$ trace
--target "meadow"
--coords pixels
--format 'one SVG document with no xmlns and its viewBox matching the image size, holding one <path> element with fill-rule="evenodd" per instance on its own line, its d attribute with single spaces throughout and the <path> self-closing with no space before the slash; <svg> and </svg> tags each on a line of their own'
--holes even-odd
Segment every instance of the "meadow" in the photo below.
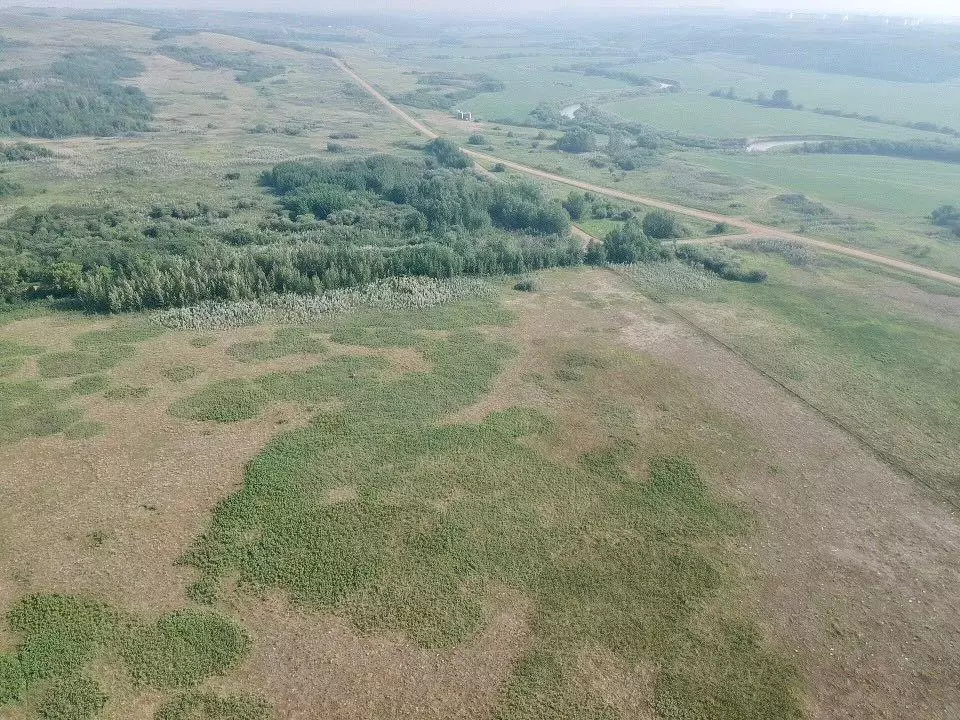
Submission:
<svg viewBox="0 0 960 720">
<path fill-rule="evenodd" d="M 658 93 L 626 99 L 604 100 L 598 104 L 601 109 L 629 120 L 636 121 L 660 130 L 692 135 L 726 138 L 743 138 L 829 136 L 902 139 L 937 137 L 930 134 L 898 127 L 855 120 L 821 115 L 810 112 L 763 107 L 742 102 L 713 97 L 703 92 L 686 91 L 678 93 Z"/>
<path fill-rule="evenodd" d="M 4 10 L 0 68 L 42 78 L 61 61 L 107 63 L 151 101 L 149 130 L 40 139 L 5 133 L 0 154 L 0 570 L 0 717 L 16 720 L 266 720 L 270 718 L 658 718 L 677 720 L 940 717 L 957 703 L 958 583 L 960 305 L 955 288 L 756 237 L 718 242 L 731 229 L 667 215 L 668 233 L 643 225 L 651 207 L 574 195 L 563 184 L 528 182 L 494 163 L 475 172 L 457 144 L 587 181 L 749 218 L 958 271 L 960 246 L 925 217 L 957 186 L 953 165 L 884 157 L 744 153 L 721 138 L 822 132 L 864 137 L 913 137 L 913 130 L 709 98 L 708 91 L 733 84 L 743 94 L 789 87 L 795 101 L 954 124 L 954 100 L 936 101 L 952 82 L 904 83 L 761 65 L 727 53 L 690 51 L 682 24 L 651 18 L 649 45 L 606 23 L 457 23 L 303 18 L 280 29 L 274 16 L 137 11 L 82 14 Z M 373 100 L 335 66 L 335 54 L 451 142 L 429 142 Z M 571 221 L 644 263 L 609 264 L 569 232 Z M 596 150 L 577 154 L 552 147 L 572 129 L 595 134 Z M 618 111 L 569 120 L 555 117 L 570 102 Z M 679 81 L 682 92 L 652 92 L 646 77 Z M 451 117 L 459 97 L 480 122 Z M 717 243 L 671 247 L 670 238 Z"/>
</svg>

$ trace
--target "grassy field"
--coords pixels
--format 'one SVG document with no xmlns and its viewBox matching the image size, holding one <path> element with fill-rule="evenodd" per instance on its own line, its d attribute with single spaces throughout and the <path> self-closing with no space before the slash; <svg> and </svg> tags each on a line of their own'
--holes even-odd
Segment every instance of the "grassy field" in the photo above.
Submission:
<svg viewBox="0 0 960 720">
<path fill-rule="evenodd" d="M 831 203 L 841 212 L 866 211 L 918 224 L 937 206 L 952 203 L 960 177 L 960 166 L 936 162 L 866 156 L 797 155 L 773 153 L 753 153 L 748 155 L 690 154 L 691 160 L 732 176 L 745 178 L 760 184 L 784 190 L 791 190 Z"/>
<path fill-rule="evenodd" d="M 651 62 L 628 64 L 628 68 L 644 74 L 674 78 L 686 89 L 706 93 L 719 89 L 726 90 L 733 87 L 739 97 L 754 97 L 761 91 L 769 96 L 774 89 L 789 89 L 793 101 L 811 109 L 817 107 L 877 116 L 886 120 L 905 122 L 923 121 L 956 127 L 960 124 L 960 102 L 956 97 L 957 82 L 931 83 L 908 83 L 759 65 L 728 55 L 717 53 L 695 57 L 659 59 Z"/>
<path fill-rule="evenodd" d="M 659 130 L 691 135 L 724 138 L 750 138 L 776 136 L 812 136 L 825 135 L 889 139 L 934 138 L 931 134 L 893 126 L 803 112 L 761 107 L 751 104 L 712 97 L 703 92 L 686 91 L 678 93 L 661 93 L 601 102 L 599 107 L 624 119 L 643 123 Z"/>
<path fill-rule="evenodd" d="M 84 358 L 53 351 L 36 355 L 35 386 L 52 389 L 61 377 L 110 377 L 118 366 L 123 372 L 107 392 L 85 383 L 87 415 L 118 404 L 147 415 L 167 401 L 174 416 L 215 423 L 254 422 L 276 403 L 317 408 L 308 427 L 281 435 L 249 465 L 242 488 L 217 504 L 205 530 L 183 551 L 182 562 L 197 572 L 185 595 L 217 611 L 181 608 L 151 624 L 88 595 L 36 593 L 10 612 L 9 684 L 4 696 L 53 717 L 54 707 L 83 707 L 88 718 L 104 708 L 109 718 L 122 700 L 156 698 L 158 718 L 189 701 L 177 689 L 197 688 L 208 677 L 226 674 L 251 650 L 249 637 L 229 619 L 229 609 L 245 594 L 282 590 L 297 606 L 347 615 L 362 632 L 400 631 L 423 648 L 452 648 L 482 630 L 507 587 L 522 600 L 529 637 L 494 706 L 498 717 L 525 717 L 544 710 L 594 716 L 614 702 L 570 675 L 601 671 L 609 662 L 629 673 L 655 671 L 641 700 L 665 715 L 780 718 L 797 715 L 796 674 L 732 608 L 737 588 L 723 547 L 750 529 L 744 512 L 715 497 L 697 461 L 705 449 L 679 438 L 638 437 L 620 424 L 633 411 L 607 394 L 620 384 L 653 390 L 682 417 L 699 406 L 682 376 L 647 360 L 606 347 L 561 341 L 547 349 L 520 385 L 571 404 L 594 398 L 576 421 L 596 428 L 572 455 L 565 438 L 572 429 L 554 405 L 510 404 L 471 420 L 456 417 L 482 402 L 517 347 L 499 338 L 518 320 L 495 300 L 477 300 L 420 312 L 361 312 L 338 316 L 300 330 L 280 329 L 268 340 L 230 342 L 231 332 L 215 333 L 213 344 L 193 349 L 188 374 L 171 365 L 140 411 L 140 395 L 124 391 L 127 376 L 151 377 L 137 367 L 157 354 L 153 344 L 202 345 L 186 333 L 158 335 L 123 326 L 81 332 L 71 341 Z M 90 553 L 117 543 L 117 530 L 105 522 L 88 534 Z M 43 543 L 17 562 L 41 586 Z M 91 453 L 118 431 L 111 421 L 83 442 Z M 283 372 L 267 370 L 271 361 L 322 358 Z M 22 381 L 5 380 L 5 394 L 23 398 Z M 396 372 L 397 357 L 417 358 L 413 368 Z M 750 666 L 750 682 L 723 681 Z M 7 326 L 4 334 L 23 335 L 26 320 Z M 207 432 L 187 419 L 181 422 L 187 433 Z M 24 435 L 44 435 L 64 429 L 44 426 Z M 232 701 L 262 712 L 258 699 Z M 70 400 L 68 393 L 50 398 L 55 408 Z M 30 457 L 30 443 L 10 450 Z M 6 510 L 23 517 L 17 501 Z"/>
<path fill-rule="evenodd" d="M 573 268 L 533 273 L 524 292 L 513 278 L 408 279 L 303 299 L 287 295 L 139 314 L 87 315 L 52 297 L 0 308 L 0 717 L 12 720 L 265 720 L 269 718 L 658 718 L 676 720 L 939 717 L 957 704 L 958 669 L 948 662 L 960 638 L 956 612 L 959 530 L 947 503 L 960 499 L 959 300 L 948 288 L 770 243 L 738 249 L 748 267 L 767 270 L 766 283 L 736 283 L 674 261 L 626 268 Z M 419 137 L 338 73 L 328 56 L 212 32 L 154 35 L 155 27 L 4 10 L 0 69 L 51 62 L 102 37 L 146 65 L 134 82 L 156 104 L 150 133 L 43 141 L 54 157 L 2 163 L 0 177 L 23 185 L 23 193 L 0 200 L 0 220 L 20 208 L 99 203 L 148 213 L 153 205 L 206 202 L 214 219 L 262 229 L 288 222 L 256 181 L 262 171 L 285 159 L 355 157 L 381 152 L 421 157 Z M 448 111 L 413 111 L 460 144 L 479 129 L 492 153 L 589 181 L 757 219 L 960 270 L 960 247 L 931 236 L 924 216 L 958 184 L 948 165 L 904 161 L 671 150 L 630 173 L 549 149 L 558 131 L 452 120 Z M 565 30 L 510 28 L 506 37 L 469 23 L 437 38 L 372 26 L 355 43 L 329 42 L 389 95 L 417 88 L 415 70 L 486 72 L 504 81 L 505 90 L 473 97 L 468 108 L 484 116 L 522 119 L 539 102 L 656 103 L 664 128 L 713 134 L 771 116 L 758 133 L 784 134 L 790 122 L 850 122 L 726 102 L 726 118 L 700 89 L 789 87 L 799 102 L 840 103 L 842 79 L 753 66 L 719 55 L 640 62 L 615 44 L 571 43 Z M 626 83 L 553 69 L 575 62 L 624 63 L 683 83 L 685 93 L 639 98 Z M 205 68 L 163 54 L 170 43 L 277 70 L 264 79 L 242 82 L 233 66 Z M 878 81 L 862 81 L 850 105 L 894 91 Z M 934 87 L 923 86 L 913 119 L 933 119 Z M 623 221 L 590 217 L 583 228 L 600 236 Z M 283 240 L 294 248 L 316 231 L 307 225 Z M 704 236 L 710 224 L 683 221 L 689 236 Z M 546 197 L 565 198 L 569 187 L 546 185 Z M 612 205 L 609 215 L 647 208 Z"/>
<path fill-rule="evenodd" d="M 955 500 L 960 499 L 960 454 L 960 424 L 955 419 L 960 404 L 957 370 L 960 366 L 960 326 L 955 320 L 960 301 L 952 287 L 910 285 L 902 275 L 879 275 L 850 262 L 821 258 L 780 242 L 765 241 L 759 245 L 768 252 L 750 251 L 751 246 L 738 250 L 750 264 L 768 271 L 768 280 L 762 284 L 710 283 L 701 287 L 683 285 L 673 293 L 667 284 L 650 285 L 655 292 L 787 386 L 866 439 L 868 443 Z"/>
</svg>

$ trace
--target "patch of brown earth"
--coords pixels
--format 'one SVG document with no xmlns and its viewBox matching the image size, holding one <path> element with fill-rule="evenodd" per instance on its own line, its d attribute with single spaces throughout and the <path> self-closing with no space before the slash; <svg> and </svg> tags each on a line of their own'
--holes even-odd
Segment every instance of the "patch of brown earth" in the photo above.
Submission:
<svg viewBox="0 0 960 720">
<path fill-rule="evenodd" d="M 306 420 L 301 409 L 289 406 L 275 406 L 258 419 L 231 424 L 195 423 L 170 417 L 166 402 L 155 400 L 108 403 L 88 412 L 87 419 L 104 421 L 107 429 L 101 436 L 80 440 L 59 436 L 26 440 L 0 448 L 0 583 L 0 605 L 7 608 L 19 596 L 31 592 L 86 592 L 110 599 L 129 609 L 155 613 L 182 605 L 185 590 L 192 579 L 190 571 L 176 566 L 176 561 L 202 529 L 216 503 L 239 486 L 245 465 L 278 433 Z"/>
<path fill-rule="evenodd" d="M 577 660 L 575 682 L 588 697 L 612 710 L 622 720 L 655 720 L 656 716 L 654 708 L 654 671 L 648 667 L 633 667 L 604 647 L 597 647 L 584 651 Z"/>
<path fill-rule="evenodd" d="M 506 592 L 490 608 L 488 624 L 467 642 L 448 650 L 425 650 L 397 632 L 361 636 L 346 619 L 296 610 L 280 597 L 246 601 L 239 611 L 244 626 L 252 630 L 254 645 L 251 657 L 225 684 L 229 687 L 256 687 L 276 709 L 277 716 L 291 720 L 322 718 L 329 720 L 419 719 L 466 720 L 489 717 L 506 680 L 526 646 L 528 609 L 521 599 Z"/>
<path fill-rule="evenodd" d="M 332 487 L 327 490 L 326 502 L 331 505 L 344 503 L 354 501 L 358 499 L 358 492 L 355 485 L 341 485 Z"/>
</svg>

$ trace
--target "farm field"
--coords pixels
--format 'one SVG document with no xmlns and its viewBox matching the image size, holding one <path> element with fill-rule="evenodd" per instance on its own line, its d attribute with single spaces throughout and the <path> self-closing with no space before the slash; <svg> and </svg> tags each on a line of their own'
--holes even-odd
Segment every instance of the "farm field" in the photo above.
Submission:
<svg viewBox="0 0 960 720">
<path fill-rule="evenodd" d="M 886 120 L 905 122 L 927 121 L 950 126 L 960 125 L 960 102 L 955 94 L 959 84 L 954 81 L 935 83 L 900 82 L 847 75 L 818 72 L 751 63 L 735 56 L 719 53 L 707 53 L 697 57 L 656 59 L 648 62 L 626 64 L 626 68 L 644 74 L 676 79 L 684 88 L 703 93 L 734 88 L 739 97 L 753 97 L 762 92 L 768 94 L 779 88 L 788 89 L 794 101 L 810 109 L 818 107 L 878 116 Z"/>
<path fill-rule="evenodd" d="M 833 136 L 893 139 L 930 138 L 931 134 L 894 126 L 820 115 L 814 113 L 762 107 L 742 102 L 712 97 L 702 92 L 682 92 L 678 93 L 660 93 L 599 103 L 600 109 L 631 121 L 636 121 L 660 130 L 685 134 L 724 138 L 750 138 L 776 136 Z"/>
<path fill-rule="evenodd" d="M 811 38 L 776 18 L 702 15 L 502 22 L 467 18 L 327 16 L 114 9 L 87 11 L 5 9 L 0 12 L 0 713 L 1 720 L 512 720 L 720 720 L 949 719 L 960 713 L 960 522 L 960 286 L 960 217 L 956 163 L 870 155 L 750 153 L 733 137 L 803 134 L 957 142 L 950 135 L 712 99 L 707 91 L 731 85 L 743 94 L 789 88 L 794 101 L 956 125 L 955 80 L 895 81 L 761 64 L 705 41 L 704 29 L 788 33 L 802 62 Z M 949 71 L 951 29 L 920 30 L 905 52 L 929 41 Z M 875 252 L 858 260 L 801 243 L 809 237 Z M 657 92 L 646 78 L 679 81 L 682 92 Z M 385 108 L 356 79 L 365 79 L 397 105 Z M 532 168 L 601 187 L 578 190 Z M 603 188 L 642 196 L 634 201 L 605 195 Z"/>
</svg>

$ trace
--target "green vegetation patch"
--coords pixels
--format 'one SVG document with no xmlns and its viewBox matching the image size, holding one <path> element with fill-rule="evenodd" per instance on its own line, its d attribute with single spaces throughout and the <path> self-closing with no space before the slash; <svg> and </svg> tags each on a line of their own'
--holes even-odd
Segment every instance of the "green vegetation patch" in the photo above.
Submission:
<svg viewBox="0 0 960 720">
<path fill-rule="evenodd" d="M 270 714 L 268 705 L 260 699 L 239 695 L 222 697 L 210 692 L 199 691 L 181 694 L 160 708 L 155 715 L 155 720 L 265 720 Z"/>
<path fill-rule="evenodd" d="M 64 433 L 66 438 L 78 440 L 88 439 L 99 435 L 105 432 L 107 427 L 105 423 L 98 421 L 80 421 L 70 426 Z"/>
<path fill-rule="evenodd" d="M 162 618 L 152 625 L 137 627 L 127 632 L 120 645 L 120 652 L 137 685 L 159 688 L 195 686 L 208 677 L 221 674 L 236 664 L 249 650 L 249 638 L 238 626 L 216 614 L 205 611 L 181 611 Z"/>
<path fill-rule="evenodd" d="M 174 405 L 170 411 L 175 415 L 193 420 L 226 422 L 233 422 L 256 417 L 270 401 L 270 397 L 258 383 L 244 380 L 225 380 L 204 387 L 199 393 Z"/>
<path fill-rule="evenodd" d="M 104 394 L 104 397 L 110 400 L 132 400 L 145 398 L 149 394 L 150 388 L 143 386 L 138 386 L 123 385 L 108 389 Z"/>
<path fill-rule="evenodd" d="M 0 654 L 0 705 L 13 701 L 18 700 L 25 686 L 23 671 L 18 657 L 8 654 Z"/>
<path fill-rule="evenodd" d="M 227 348 L 227 353 L 233 358 L 241 362 L 262 362 L 290 355 L 301 354 L 315 354 L 323 352 L 324 346 L 322 341 L 312 336 L 302 328 L 292 327 L 278 329 L 273 339 L 269 341 L 253 341 L 234 344 Z"/>
<path fill-rule="evenodd" d="M 184 610 L 165 615 L 150 625 L 94 599 L 68 595 L 32 595 L 21 600 L 7 615 L 9 626 L 21 639 L 14 655 L 0 655 L 0 703 L 21 700 L 36 707 L 40 717 L 56 720 L 83 720 L 94 717 L 105 705 L 107 698 L 102 689 L 85 675 L 91 663 L 105 658 L 119 661 L 135 687 L 168 688 L 193 688 L 214 675 L 221 675 L 236 665 L 249 649 L 249 640 L 245 632 L 232 622 L 210 611 Z M 239 699 L 205 700 L 202 692 L 197 699 L 173 706 L 198 712 L 208 707 L 226 712 L 251 711 L 258 704 Z M 176 717 L 246 718 L 258 715 L 170 715 Z"/>
<path fill-rule="evenodd" d="M 38 354 L 41 350 L 35 347 L 23 345 L 19 343 L 7 340 L 0 339 L 0 377 L 6 376 L 16 372 L 22 368 L 26 357 Z"/>
<path fill-rule="evenodd" d="M 172 382 L 182 382 L 195 378 L 199 373 L 198 369 L 190 365 L 177 365 L 162 370 L 161 375 Z"/>
<path fill-rule="evenodd" d="M 58 678 L 44 688 L 40 695 L 37 705 L 37 715 L 44 720 L 92 720 L 106 705 L 107 697 L 95 681 L 82 675 Z"/>
<path fill-rule="evenodd" d="M 151 338 L 161 333 L 163 329 L 157 325 L 144 323 L 122 323 L 112 328 L 84 333 L 74 339 L 75 350 L 40 355 L 37 359 L 38 374 L 45 378 L 71 377 L 90 374 L 117 366 L 121 361 L 130 357 L 136 352 L 135 344 Z"/>
<path fill-rule="evenodd" d="M 33 595 L 23 599 L 8 614 L 7 619 L 12 630 L 22 634 L 23 641 L 19 648 L 19 656 L 25 678 L 28 684 L 44 678 L 70 675 L 77 672 L 106 645 L 114 641 L 121 621 L 120 615 L 105 604 L 92 600 L 66 595 Z"/>
<path fill-rule="evenodd" d="M 109 384 L 109 379 L 106 375 L 100 374 L 87 375 L 76 378 L 70 385 L 71 392 L 78 395 L 91 395 L 106 390 Z"/>
<path fill-rule="evenodd" d="M 432 370 L 395 377 L 378 373 L 383 363 L 375 358 L 341 358 L 300 372 L 270 374 L 251 384 L 267 399 L 315 404 L 340 399 L 343 410 L 322 412 L 310 426 L 277 438 L 249 465 L 242 490 L 218 504 L 210 524 L 182 560 L 197 569 L 207 592 L 227 575 L 252 592 L 280 589 L 311 608 L 347 614 L 363 631 L 400 630 L 427 647 L 449 647 L 464 641 L 483 625 L 485 589 L 498 584 L 516 588 L 532 602 L 532 637 L 494 715 L 500 718 L 532 717 L 551 706 L 557 716 L 602 717 L 606 710 L 570 679 L 571 666 L 586 648 L 603 647 L 628 664 L 656 664 L 655 700 L 661 717 L 799 718 L 794 670 L 759 645 L 753 630 L 735 616 L 705 614 L 724 589 L 728 572 L 721 551 L 745 525 L 742 513 L 715 500 L 695 467 L 682 457 L 652 457 L 647 478 L 628 471 L 638 461 L 630 441 L 622 438 L 588 462 L 572 465 L 551 459 L 538 447 L 555 440 L 553 421 L 533 409 L 515 407 L 472 424 L 444 423 L 442 418 L 481 399 L 513 350 L 484 336 L 463 312 L 447 306 L 422 313 L 396 313 L 394 345 L 416 348 Z M 560 362 L 601 383 L 607 372 L 622 371 L 603 355 L 570 352 Z M 361 334 L 362 317 L 329 318 L 325 329 L 336 337 Z M 357 486 L 357 499 L 330 505 L 328 492 L 344 485 Z M 387 346 L 392 337 L 382 333 L 370 342 Z M 544 520 L 543 507 L 550 506 L 553 520 Z"/>
<path fill-rule="evenodd" d="M 82 411 L 76 408 L 66 407 L 65 403 L 69 398 L 69 391 L 48 388 L 36 380 L 27 380 L 18 382 L 0 382 L 0 443 L 11 443 L 27 437 L 52 435 L 63 431 L 82 417 Z"/>
</svg>

